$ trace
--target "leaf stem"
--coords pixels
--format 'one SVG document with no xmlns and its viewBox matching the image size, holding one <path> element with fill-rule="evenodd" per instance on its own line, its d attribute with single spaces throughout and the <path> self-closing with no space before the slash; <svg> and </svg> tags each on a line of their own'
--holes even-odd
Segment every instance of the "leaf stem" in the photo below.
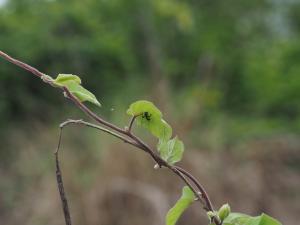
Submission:
<svg viewBox="0 0 300 225">
<path fill-rule="evenodd" d="M 136 115 L 132 117 L 129 124 L 128 128 L 127 132 L 128 130 L 128 133 L 131 133 L 132 127 L 136 118 L 141 115 Z"/>
</svg>

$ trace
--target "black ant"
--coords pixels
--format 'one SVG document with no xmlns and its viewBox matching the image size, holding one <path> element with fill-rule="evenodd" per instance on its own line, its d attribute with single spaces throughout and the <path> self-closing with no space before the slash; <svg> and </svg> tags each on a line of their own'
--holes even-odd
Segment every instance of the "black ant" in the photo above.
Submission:
<svg viewBox="0 0 300 225">
<path fill-rule="evenodd" d="M 142 116 L 142 118 L 144 118 L 149 121 L 150 121 L 151 117 L 151 114 L 147 112 L 144 112 Z"/>
</svg>

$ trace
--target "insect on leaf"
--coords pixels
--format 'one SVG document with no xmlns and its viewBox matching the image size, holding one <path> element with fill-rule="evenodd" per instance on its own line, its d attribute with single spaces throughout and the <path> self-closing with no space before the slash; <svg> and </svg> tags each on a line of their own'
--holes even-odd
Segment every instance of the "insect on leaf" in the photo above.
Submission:
<svg viewBox="0 0 300 225">
<path fill-rule="evenodd" d="M 141 115 L 146 112 L 147 112 L 150 114 L 150 118 L 149 118 L 150 120 L 152 116 L 161 118 L 162 117 L 162 113 L 160 111 L 152 102 L 144 100 L 140 100 L 135 102 L 130 105 L 128 111 L 127 109 L 127 114 L 133 116 L 137 116 Z"/>
<path fill-rule="evenodd" d="M 145 100 L 141 100 L 133 103 L 132 103 L 127 111 L 127 114 L 133 116 L 137 116 L 136 120 L 138 125 L 142 126 L 143 127 L 149 131 L 156 137 L 163 140 L 167 140 L 171 138 L 172 134 L 172 129 L 168 123 L 162 119 L 162 114 L 158 108 L 151 102 Z"/>
</svg>

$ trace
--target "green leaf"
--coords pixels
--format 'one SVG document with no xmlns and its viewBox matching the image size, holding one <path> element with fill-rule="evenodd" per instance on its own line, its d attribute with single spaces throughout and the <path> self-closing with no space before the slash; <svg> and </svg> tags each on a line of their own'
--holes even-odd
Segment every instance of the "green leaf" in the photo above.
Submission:
<svg viewBox="0 0 300 225">
<path fill-rule="evenodd" d="M 189 187 L 185 186 L 182 191 L 182 195 L 173 208 L 171 208 L 167 214 L 166 219 L 166 225 L 175 225 L 178 220 L 184 211 L 194 202 L 195 196 L 193 192 Z"/>
<path fill-rule="evenodd" d="M 161 118 L 162 117 L 162 113 L 160 111 L 152 102 L 144 100 L 140 100 L 135 102 L 130 105 L 128 111 L 127 109 L 127 114 L 132 116 L 136 116 L 141 115 L 146 112 L 150 113 L 151 114 L 150 119 L 152 116 Z"/>
<path fill-rule="evenodd" d="M 237 213 L 230 213 L 228 217 L 224 220 L 223 224 L 226 225 L 245 225 L 250 219 L 251 221 L 251 217 L 245 214 Z"/>
<path fill-rule="evenodd" d="M 260 214 L 262 215 L 254 218 L 250 221 L 249 221 L 247 225 L 281 225 L 281 223 L 275 219 L 263 213 L 264 214 Z"/>
<path fill-rule="evenodd" d="M 81 80 L 77 75 L 67 74 L 59 74 L 55 80 L 54 82 L 59 85 L 59 84 L 63 84 L 65 82 L 70 81 L 74 81 L 79 84 L 81 84 Z"/>
<path fill-rule="evenodd" d="M 259 216 L 255 217 L 252 217 L 244 214 L 236 213 L 230 213 L 228 217 L 225 219 L 223 224 L 226 225 L 282 225 L 280 222 L 273 218 L 265 214 L 264 213 Z"/>
<path fill-rule="evenodd" d="M 150 131 L 153 135 L 161 140 L 162 140 L 166 141 L 170 139 L 172 135 L 172 129 L 168 123 L 162 119 L 162 114 L 158 108 L 152 103 L 148 101 L 144 100 L 140 100 L 133 103 L 132 103 L 127 111 L 127 114 L 133 116 L 137 116 L 136 121 L 137 119 L 137 124 L 141 126 Z"/>
<path fill-rule="evenodd" d="M 172 133 L 172 129 L 170 125 L 162 118 L 162 114 L 158 108 L 152 103 L 144 100 L 140 100 L 132 103 L 127 111 L 127 115 L 136 116 L 137 124 L 143 127 L 152 133 L 156 137 L 159 139 L 157 147 L 160 154 L 162 158 L 168 162 L 168 163 L 173 164 L 181 160 L 184 150 L 184 146 L 183 142 L 176 137 L 170 140 Z"/>
<path fill-rule="evenodd" d="M 70 92 L 71 93 L 81 101 L 81 102 L 88 101 L 98 106 L 102 106 L 101 105 L 95 96 L 95 95 L 90 92 L 86 89 L 81 86 L 81 80 L 78 76 L 70 74 L 59 74 L 55 80 L 54 79 L 54 84 L 63 87 L 63 86 L 67 88 Z"/>
<path fill-rule="evenodd" d="M 143 117 L 142 120 L 141 124 L 146 128 L 156 137 L 163 141 L 166 141 L 170 139 L 172 135 L 172 129 L 171 127 L 165 120 L 161 119 L 158 121 L 157 122 L 155 118 L 152 122 L 153 123 L 146 121 Z"/>
<path fill-rule="evenodd" d="M 177 136 L 176 137 L 172 139 L 167 142 L 160 141 L 158 145 L 158 149 L 162 158 L 171 164 L 173 164 L 181 160 L 184 150 L 184 146 L 183 142 L 178 139 Z"/>
</svg>

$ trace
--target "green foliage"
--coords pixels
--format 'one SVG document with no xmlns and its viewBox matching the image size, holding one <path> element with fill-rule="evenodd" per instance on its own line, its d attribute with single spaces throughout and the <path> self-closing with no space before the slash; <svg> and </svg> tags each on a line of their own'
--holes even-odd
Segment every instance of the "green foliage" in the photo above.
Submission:
<svg viewBox="0 0 300 225">
<path fill-rule="evenodd" d="M 165 142 L 160 141 L 158 145 L 158 150 L 162 158 L 171 164 L 173 164 L 181 160 L 184 150 L 184 146 L 183 142 L 178 139 L 177 136 L 176 137 Z"/>
<path fill-rule="evenodd" d="M 97 99 L 94 94 L 93 94 L 81 86 L 81 80 L 78 76 L 70 74 L 59 74 L 55 80 L 54 79 L 54 84 L 58 86 L 63 86 L 67 88 L 72 94 L 78 98 L 81 102 L 88 101 L 98 106 L 102 106 L 101 105 Z"/>
<path fill-rule="evenodd" d="M 161 140 L 169 140 L 172 135 L 172 129 L 168 123 L 162 119 L 162 114 L 158 108 L 152 103 L 148 101 L 142 100 L 141 100 L 131 104 L 127 112 L 128 115 L 134 116 L 138 117 L 136 118 L 138 125 L 139 125 L 150 131 L 153 135 Z"/>
<path fill-rule="evenodd" d="M 175 225 L 178 220 L 184 211 L 194 202 L 195 198 L 195 196 L 193 192 L 189 187 L 185 186 L 182 191 L 182 195 L 181 197 L 176 203 L 173 208 L 171 208 L 167 214 L 166 219 L 166 225 Z"/>
<path fill-rule="evenodd" d="M 264 213 L 259 216 L 255 217 L 252 217 L 244 214 L 236 213 L 231 213 L 224 221 L 223 225 L 282 225 L 280 222 L 273 218 L 265 214 Z"/>
<path fill-rule="evenodd" d="M 169 163 L 173 164 L 181 160 L 184 150 L 184 146 L 183 142 L 179 140 L 177 136 L 171 140 L 172 133 L 172 129 L 168 123 L 162 118 L 162 114 L 160 110 L 151 102 L 143 100 L 139 100 L 131 104 L 127 112 L 128 115 L 135 116 L 138 124 L 146 129 L 159 139 L 157 147 L 161 157 Z"/>
</svg>

